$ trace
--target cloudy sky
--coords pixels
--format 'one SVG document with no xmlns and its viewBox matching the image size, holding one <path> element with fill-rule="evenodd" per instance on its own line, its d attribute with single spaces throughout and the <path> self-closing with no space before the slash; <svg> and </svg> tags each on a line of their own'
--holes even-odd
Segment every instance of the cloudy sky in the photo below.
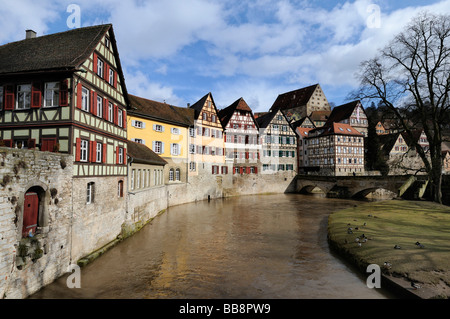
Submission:
<svg viewBox="0 0 450 319">
<path fill-rule="evenodd" d="M 402 30 L 414 15 L 424 10 L 440 13 L 450 13 L 450 0 L 406 0 L 397 1 L 375 0 L 337 1 L 313 0 L 255 0 L 251 1 L 233 0 L 55 0 L 0 0 L 0 44 L 24 39 L 26 29 L 34 29 L 39 36 L 69 30 L 77 21 L 70 5 L 76 5 L 80 10 L 80 27 L 106 23 L 113 23 L 128 90 L 132 94 L 181 106 L 194 103 L 208 92 L 212 93 L 218 108 L 224 108 L 242 96 L 254 111 L 267 111 L 279 94 L 314 84 L 320 83 L 329 101 L 339 105 L 345 102 L 349 92 L 358 85 L 354 75 L 361 61 L 371 58 L 398 33 Z"/>
</svg>

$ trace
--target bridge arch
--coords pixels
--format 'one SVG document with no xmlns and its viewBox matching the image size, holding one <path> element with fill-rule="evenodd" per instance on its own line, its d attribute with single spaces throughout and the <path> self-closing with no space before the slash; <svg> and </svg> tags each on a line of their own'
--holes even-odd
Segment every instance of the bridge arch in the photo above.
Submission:
<svg viewBox="0 0 450 319">
<path fill-rule="evenodd" d="M 396 197 L 397 194 L 396 193 L 393 189 L 390 189 L 386 187 L 382 187 L 378 186 L 379 187 L 374 187 L 366 188 L 358 190 L 354 190 L 351 196 L 353 198 L 364 198 L 368 196 L 369 194 L 373 193 L 378 190 L 382 190 L 387 191 L 390 196 L 392 197 Z"/>
<path fill-rule="evenodd" d="M 314 189 L 319 189 L 322 193 L 327 194 L 328 192 L 328 190 L 320 186 L 321 185 L 315 185 L 312 184 L 308 185 L 301 185 L 298 190 L 299 193 L 302 194 L 310 194 L 314 193 Z"/>
</svg>

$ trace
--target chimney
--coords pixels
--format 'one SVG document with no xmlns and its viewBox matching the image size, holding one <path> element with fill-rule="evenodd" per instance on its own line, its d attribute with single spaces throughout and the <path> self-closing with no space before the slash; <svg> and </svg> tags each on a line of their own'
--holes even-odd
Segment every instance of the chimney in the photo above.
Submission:
<svg viewBox="0 0 450 319">
<path fill-rule="evenodd" d="M 26 30 L 26 39 L 36 38 L 36 32 L 32 30 Z"/>
<path fill-rule="evenodd" d="M 190 108 L 190 103 L 187 103 L 187 108 Z"/>
</svg>

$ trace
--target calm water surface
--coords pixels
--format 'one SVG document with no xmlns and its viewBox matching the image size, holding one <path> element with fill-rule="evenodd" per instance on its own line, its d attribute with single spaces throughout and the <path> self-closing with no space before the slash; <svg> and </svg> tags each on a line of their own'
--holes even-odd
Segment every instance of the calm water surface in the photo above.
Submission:
<svg viewBox="0 0 450 319">
<path fill-rule="evenodd" d="M 135 235 L 121 243 L 92 263 L 81 270 L 81 289 L 67 289 L 65 276 L 35 294 L 30 298 L 131 298 L 135 299 L 178 298 L 212 298 L 216 299 L 231 298 L 274 299 L 333 298 L 388 298 L 387 292 L 366 288 L 366 278 L 359 275 L 339 258 L 330 252 L 327 241 L 327 218 L 331 212 L 362 203 L 353 201 L 332 199 L 302 195 L 265 195 L 201 202 L 172 207 Z"/>
</svg>

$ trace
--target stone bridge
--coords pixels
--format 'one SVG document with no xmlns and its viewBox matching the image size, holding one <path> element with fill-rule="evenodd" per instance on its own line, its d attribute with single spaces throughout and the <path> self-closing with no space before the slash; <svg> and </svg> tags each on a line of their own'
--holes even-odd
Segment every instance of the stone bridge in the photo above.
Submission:
<svg viewBox="0 0 450 319">
<path fill-rule="evenodd" d="M 348 198 L 364 197 L 378 189 L 383 189 L 394 193 L 398 196 L 402 196 L 408 188 L 412 185 L 416 178 L 408 175 L 396 176 L 326 176 L 304 175 L 297 175 L 295 183 L 296 193 L 311 193 L 314 188 L 318 188 L 329 197 Z"/>
</svg>

